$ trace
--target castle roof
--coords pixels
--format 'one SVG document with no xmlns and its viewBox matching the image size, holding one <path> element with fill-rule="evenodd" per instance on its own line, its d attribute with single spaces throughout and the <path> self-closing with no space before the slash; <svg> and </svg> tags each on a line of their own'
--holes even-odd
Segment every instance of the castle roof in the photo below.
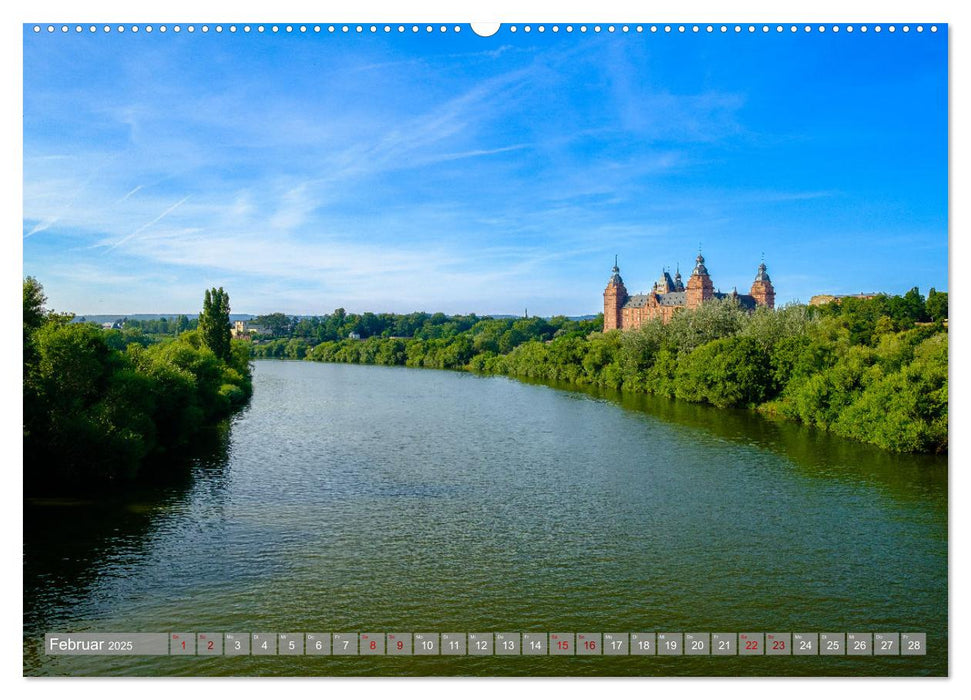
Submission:
<svg viewBox="0 0 971 700">
<path fill-rule="evenodd" d="M 624 307 L 642 307 L 647 305 L 650 298 L 656 295 L 651 294 L 636 294 L 628 297 L 628 301 L 624 305 Z"/>
<path fill-rule="evenodd" d="M 714 293 L 714 298 L 718 299 L 733 298 L 737 300 L 742 309 L 749 310 L 754 310 L 758 304 L 753 296 L 738 294 L 736 290 L 731 293 L 724 293 L 718 292 Z"/>
<path fill-rule="evenodd" d="M 704 264 L 705 261 L 703 256 L 700 251 L 696 259 L 696 264 L 693 270 L 692 276 L 696 275 L 707 276 L 709 275 L 708 271 Z"/>
<path fill-rule="evenodd" d="M 686 305 L 686 292 L 672 292 L 660 294 L 655 293 L 631 295 L 623 307 L 642 307 L 648 305 L 652 298 L 661 306 L 676 306 L 678 307 Z"/>
<path fill-rule="evenodd" d="M 759 265 L 757 275 L 755 279 L 756 282 L 771 282 L 769 275 L 767 273 L 767 269 L 764 261 Z"/>
<path fill-rule="evenodd" d="M 609 284 L 619 285 L 623 285 L 623 281 L 619 273 L 619 268 L 617 262 L 617 256 L 615 256 L 615 264 L 612 269 L 612 276 L 610 277 Z"/>
<path fill-rule="evenodd" d="M 686 303 L 686 293 L 683 291 L 678 292 L 676 291 L 660 295 L 658 300 L 661 306 L 684 306 Z"/>
</svg>

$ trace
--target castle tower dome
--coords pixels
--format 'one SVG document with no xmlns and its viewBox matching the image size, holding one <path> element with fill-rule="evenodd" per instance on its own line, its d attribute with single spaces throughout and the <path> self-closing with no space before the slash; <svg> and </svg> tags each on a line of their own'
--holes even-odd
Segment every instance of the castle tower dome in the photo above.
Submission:
<svg viewBox="0 0 971 700">
<path fill-rule="evenodd" d="M 758 268 L 757 273 L 750 292 L 751 296 L 755 299 L 757 305 L 769 308 L 774 308 L 775 293 L 763 259 Z"/>
<path fill-rule="evenodd" d="M 771 281 L 767 273 L 767 268 L 763 260 L 758 268 L 757 277 L 756 275 L 755 281 L 760 281 L 769 282 Z"/>
<path fill-rule="evenodd" d="M 675 287 L 674 291 L 679 292 L 683 292 L 685 288 L 682 279 L 678 265 L 676 268 L 676 274 L 674 278 L 674 283 Z"/>
<path fill-rule="evenodd" d="M 604 332 L 623 327 L 623 307 L 628 299 L 628 293 L 621 277 L 617 260 L 615 255 L 615 263 L 611 271 L 612 273 L 604 292 Z"/>
<path fill-rule="evenodd" d="M 615 263 L 611 271 L 612 275 L 608 283 L 623 285 L 623 281 L 619 273 L 619 268 L 617 262 L 617 256 L 615 256 Z"/>
<path fill-rule="evenodd" d="M 705 265 L 705 259 L 699 250 L 694 268 L 686 286 L 685 295 L 685 303 L 687 308 L 698 308 L 704 302 L 714 298 L 714 286 L 707 269 Z"/>
<path fill-rule="evenodd" d="M 707 268 L 705 266 L 705 260 L 700 251 L 696 259 L 696 265 L 692 273 L 692 276 L 697 275 L 709 275 Z"/>
</svg>

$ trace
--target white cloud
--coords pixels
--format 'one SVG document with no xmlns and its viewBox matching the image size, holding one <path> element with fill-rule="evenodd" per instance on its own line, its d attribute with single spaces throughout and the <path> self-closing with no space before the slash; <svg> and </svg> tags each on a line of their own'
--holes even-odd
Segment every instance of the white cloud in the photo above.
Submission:
<svg viewBox="0 0 971 700">
<path fill-rule="evenodd" d="M 109 252 L 122 245 L 160 221 L 187 201 L 189 197 L 188 195 L 166 209 L 153 219 L 137 228 L 135 231 L 107 247 L 105 253 Z"/>
</svg>

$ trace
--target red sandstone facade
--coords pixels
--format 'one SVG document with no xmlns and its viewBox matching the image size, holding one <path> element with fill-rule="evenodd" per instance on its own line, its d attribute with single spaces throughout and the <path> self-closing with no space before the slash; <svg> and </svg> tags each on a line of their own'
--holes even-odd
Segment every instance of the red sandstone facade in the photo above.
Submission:
<svg viewBox="0 0 971 700">
<path fill-rule="evenodd" d="M 712 299 L 735 298 L 743 308 L 754 310 L 758 305 L 774 309 L 775 293 L 764 262 L 760 265 L 749 295 L 739 295 L 735 290 L 730 294 L 717 293 L 705 265 L 703 256 L 699 253 L 688 283 L 684 286 L 679 270 L 673 280 L 667 270 L 663 271 L 661 277 L 654 285 L 650 294 L 628 295 L 615 260 L 612 275 L 604 292 L 604 331 L 638 328 L 647 321 L 658 318 L 664 323 L 668 323 L 678 310 L 684 308 L 693 309 Z"/>
</svg>

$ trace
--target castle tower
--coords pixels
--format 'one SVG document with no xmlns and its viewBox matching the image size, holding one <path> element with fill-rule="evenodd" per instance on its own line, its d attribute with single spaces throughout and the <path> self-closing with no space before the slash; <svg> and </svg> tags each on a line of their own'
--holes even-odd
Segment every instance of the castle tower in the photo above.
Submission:
<svg viewBox="0 0 971 700">
<path fill-rule="evenodd" d="M 703 302 L 714 298 L 714 287 L 708 272 L 704 264 L 704 259 L 700 251 L 696 259 L 696 264 L 686 286 L 685 303 L 686 307 L 691 309 L 700 307 Z"/>
<path fill-rule="evenodd" d="M 774 302 L 775 296 L 774 289 L 768 274 L 766 266 L 763 260 L 758 268 L 757 274 L 751 288 L 750 294 L 755 300 L 757 305 L 770 308 L 774 308 Z"/>
<path fill-rule="evenodd" d="M 628 294 L 621 277 L 615 255 L 615 264 L 612 270 L 612 275 L 604 292 L 604 332 L 615 329 L 622 328 L 622 309 L 628 298 Z"/>
<path fill-rule="evenodd" d="M 659 294 L 666 294 L 670 292 L 676 291 L 676 284 L 672 279 L 667 269 L 662 269 L 662 273 L 657 282 L 655 282 L 653 289 L 654 293 Z"/>
<path fill-rule="evenodd" d="M 685 291 L 685 289 L 680 272 L 678 264 L 674 281 L 675 286 L 674 291 L 679 292 Z"/>
</svg>

